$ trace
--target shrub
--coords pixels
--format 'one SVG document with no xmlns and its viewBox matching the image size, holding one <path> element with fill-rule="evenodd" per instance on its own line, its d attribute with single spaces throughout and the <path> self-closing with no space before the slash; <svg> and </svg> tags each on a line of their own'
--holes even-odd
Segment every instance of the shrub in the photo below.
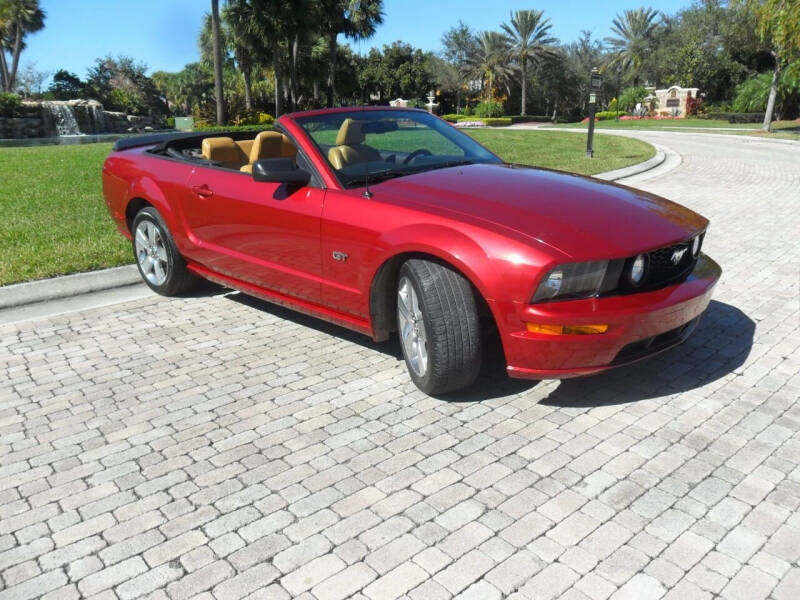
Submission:
<svg viewBox="0 0 800 600">
<path fill-rule="evenodd" d="M 509 117 L 488 117 L 479 119 L 481 121 L 488 126 L 508 126 L 512 124 L 512 119 Z"/>
<path fill-rule="evenodd" d="M 7 92 L 0 92 L 0 116 L 5 117 L 13 117 L 18 116 L 21 112 L 21 102 L 20 97 L 13 93 Z"/>
<path fill-rule="evenodd" d="M 473 109 L 470 105 L 466 105 L 462 113 L 462 115 L 467 116 L 471 116 L 475 114 Z"/>
<path fill-rule="evenodd" d="M 636 87 L 630 87 L 625 89 L 621 94 L 618 103 L 619 108 L 626 110 L 631 110 L 635 108 L 637 103 L 642 103 L 649 94 L 648 90 L 643 86 Z"/>
<path fill-rule="evenodd" d="M 478 104 L 475 109 L 475 115 L 479 117 L 495 118 L 499 117 L 503 117 L 504 113 L 503 103 L 492 101 L 483 101 Z"/>
<path fill-rule="evenodd" d="M 728 121 L 730 123 L 762 123 L 764 118 L 764 113 L 759 113 L 757 112 L 751 113 L 715 112 L 696 115 L 700 119 Z"/>
<path fill-rule="evenodd" d="M 771 86 L 772 77 L 770 73 L 763 73 L 752 77 L 737 85 L 733 102 L 732 103 L 732 112 L 737 113 L 750 113 L 765 110 Z"/>
<path fill-rule="evenodd" d="M 165 119 L 165 123 L 166 127 L 170 129 L 174 129 L 175 127 L 175 118 L 171 116 Z"/>
<path fill-rule="evenodd" d="M 194 130 L 202 132 L 235 132 L 239 131 L 244 132 L 258 132 L 271 129 L 271 126 L 259 125 L 244 125 L 218 126 L 204 122 L 198 125 L 196 121 L 195 123 Z"/>
<path fill-rule="evenodd" d="M 617 116 L 624 116 L 627 114 L 623 111 L 618 111 L 611 110 L 607 111 L 601 111 L 596 113 L 595 116 L 598 121 L 609 120 L 616 119 Z"/>
<path fill-rule="evenodd" d="M 263 112 L 259 112 L 258 117 L 258 123 L 262 125 L 270 125 L 274 123 L 275 119 L 272 115 Z"/>
</svg>

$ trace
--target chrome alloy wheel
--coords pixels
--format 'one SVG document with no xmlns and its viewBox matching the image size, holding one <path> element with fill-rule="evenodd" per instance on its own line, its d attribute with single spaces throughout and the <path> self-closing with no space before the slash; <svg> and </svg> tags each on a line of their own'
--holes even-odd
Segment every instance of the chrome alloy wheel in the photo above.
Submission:
<svg viewBox="0 0 800 600">
<path fill-rule="evenodd" d="M 404 277 L 399 282 L 397 302 L 400 335 L 408 362 L 416 375 L 422 377 L 426 374 L 428 367 L 428 355 L 427 336 L 423 316 L 414 287 L 408 278 Z"/>
<path fill-rule="evenodd" d="M 144 276 L 152 285 L 159 286 L 163 285 L 167 278 L 169 266 L 167 252 L 161 235 L 155 224 L 148 220 L 142 220 L 137 226 L 134 236 L 134 242 L 137 262 Z"/>
</svg>

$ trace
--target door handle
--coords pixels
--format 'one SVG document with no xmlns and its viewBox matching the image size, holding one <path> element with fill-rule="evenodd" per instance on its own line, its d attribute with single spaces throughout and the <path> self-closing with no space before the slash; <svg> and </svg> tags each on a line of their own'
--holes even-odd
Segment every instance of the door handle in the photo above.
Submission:
<svg viewBox="0 0 800 600">
<path fill-rule="evenodd" d="M 203 184 L 204 185 L 194 186 L 191 188 L 193 193 L 198 196 L 202 198 L 209 198 L 213 196 L 213 192 L 207 185 Z"/>
</svg>

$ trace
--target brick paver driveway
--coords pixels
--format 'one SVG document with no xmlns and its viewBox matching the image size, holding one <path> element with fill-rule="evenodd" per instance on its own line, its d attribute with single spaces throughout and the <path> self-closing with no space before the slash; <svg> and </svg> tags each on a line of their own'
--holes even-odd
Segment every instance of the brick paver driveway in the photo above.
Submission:
<svg viewBox="0 0 800 600">
<path fill-rule="evenodd" d="M 149 594 L 156 598 L 340 598 L 361 595 L 371 598 L 569 598 L 693 599 L 710 597 L 800 599 L 800 325 L 798 318 L 800 215 L 800 146 L 687 134 L 652 133 L 644 136 L 681 153 L 683 165 L 640 186 L 690 205 L 712 219 L 705 247 L 722 265 L 725 273 L 703 323 L 687 343 L 654 359 L 598 377 L 565 382 L 519 383 L 487 371 L 475 392 L 448 402 L 425 397 L 410 384 L 394 345 L 377 346 L 355 335 L 237 295 L 208 294 L 174 300 L 150 297 L 128 303 L 0 327 L 0 598 L 132 597 Z"/>
</svg>

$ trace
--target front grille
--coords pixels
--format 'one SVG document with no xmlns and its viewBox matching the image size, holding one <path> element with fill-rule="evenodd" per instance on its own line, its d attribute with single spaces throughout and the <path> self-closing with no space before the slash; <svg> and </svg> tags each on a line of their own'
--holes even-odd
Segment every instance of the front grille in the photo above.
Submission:
<svg viewBox="0 0 800 600">
<path fill-rule="evenodd" d="M 680 243 L 648 253 L 648 265 L 646 277 L 643 283 L 644 287 L 651 289 L 662 287 L 678 281 L 682 281 L 691 272 L 695 265 L 697 258 L 692 256 L 691 243 Z"/>
<path fill-rule="evenodd" d="M 692 238 L 690 240 L 654 250 L 647 254 L 648 261 L 644 278 L 639 285 L 632 285 L 630 278 L 630 273 L 636 256 L 610 261 L 606 274 L 600 287 L 599 295 L 604 296 L 652 291 L 685 281 L 696 265 L 699 254 L 699 249 L 697 256 L 692 256 Z M 701 249 L 704 234 L 700 233 L 700 247 Z M 677 260 L 673 262 L 673 256 L 678 256 Z"/>
</svg>

